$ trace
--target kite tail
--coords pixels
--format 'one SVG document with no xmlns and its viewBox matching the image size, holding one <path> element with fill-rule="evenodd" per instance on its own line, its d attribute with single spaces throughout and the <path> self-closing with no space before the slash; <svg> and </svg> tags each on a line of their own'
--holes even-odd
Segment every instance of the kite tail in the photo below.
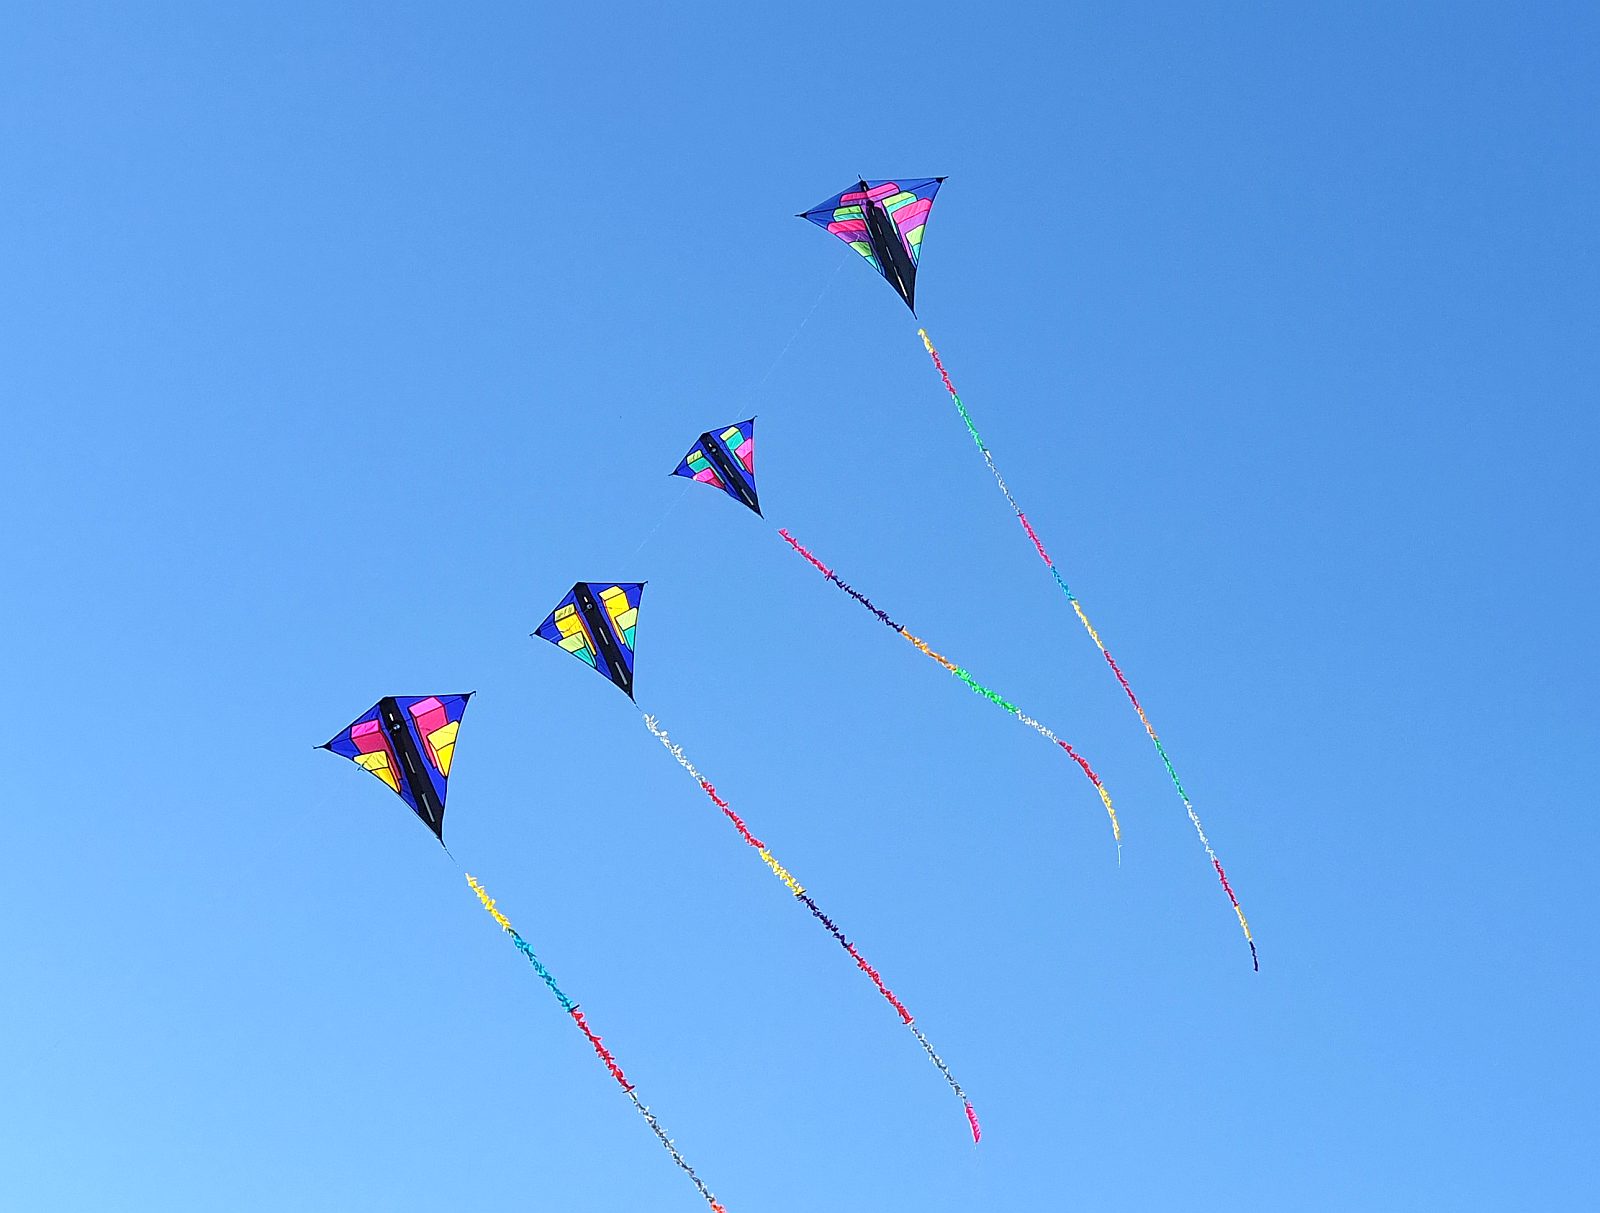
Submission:
<svg viewBox="0 0 1600 1213">
<path fill-rule="evenodd" d="M 869 978 L 878 992 L 894 1009 L 903 1024 L 910 1028 L 964 1105 L 974 1142 L 979 1140 L 981 1132 L 975 1111 L 965 1093 L 914 1022 L 914 1017 L 884 981 L 878 971 L 869 963 L 835 923 L 824 913 L 805 889 L 771 853 L 761 841 L 753 836 L 712 785 L 698 770 L 652 715 L 644 714 L 646 726 L 726 817 L 731 820 L 746 843 L 757 849 L 760 857 L 796 898 L 833 937 Z"/>
<path fill-rule="evenodd" d="M 838 577 L 836 573 L 796 540 L 786 529 L 780 529 L 779 534 L 792 548 L 834 585 L 846 593 L 925 655 L 934 660 L 971 690 L 1013 716 L 1065 751 L 1077 764 L 1091 782 L 1107 812 L 1120 855 L 1120 825 L 1109 792 L 1090 766 L 1069 743 L 998 693 L 981 684 L 966 670 L 931 648 L 927 643 L 890 617 L 861 593 Z"/>
<path fill-rule="evenodd" d="M 639 1098 L 634 1085 L 626 1077 L 615 1057 L 589 1025 L 579 1007 L 560 989 L 553 976 L 538 958 L 528 943 L 515 929 L 483 887 L 470 875 L 466 875 L 467 881 L 485 909 L 506 932 L 581 1031 L 605 1067 L 649 1125 L 652 1131 L 680 1169 L 684 1171 L 714 1213 L 727 1213 L 679 1151 L 649 1109 Z"/>
<path fill-rule="evenodd" d="M 1159 755 L 1237 917 L 1251 953 L 1253 969 L 1259 971 L 1258 953 L 1246 918 L 1196 812 L 1159 737 L 1122 672 L 1084 612 L 1081 605 L 1010 490 L 953 384 L 938 353 L 925 329 L 919 329 L 919 335 L 968 432 L 981 454 L 996 483 L 1055 582 L 1069 601 L 1079 621 L 1104 657 L 1133 707 Z"/>
</svg>

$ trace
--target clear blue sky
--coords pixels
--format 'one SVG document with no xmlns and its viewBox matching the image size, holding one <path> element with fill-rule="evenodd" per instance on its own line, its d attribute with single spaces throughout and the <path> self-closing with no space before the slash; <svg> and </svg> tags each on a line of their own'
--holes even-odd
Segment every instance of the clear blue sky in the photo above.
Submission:
<svg viewBox="0 0 1600 1213">
<path fill-rule="evenodd" d="M 446 834 L 587 1013 L 730 1213 L 854 1210 L 1594 1208 L 1596 393 L 1600 20 L 1590 5 L 932 5 L 875 9 L 694 2 L 669 5 L 18 4 L 0 46 L 0 369 L 8 843 L 0 852 L 0 1206 L 16 1210 L 689 1209 L 703 1207 L 418 821 L 369 777 L 313 748 L 383 694 L 476 690 L 456 757 Z M 856 176 L 947 174 L 922 253 L 921 312 L 1007 475 L 1161 728 L 1257 930 L 1258 974 L 1147 740 L 987 478 L 893 293 L 840 245 L 792 216 Z M 909 1034 L 653 741 L 619 693 L 528 633 L 576 578 L 645 580 L 638 695 L 879 967 L 973 1095 L 988 1131 L 980 1148 Z M 762 503 L 852 582 L 1078 744 L 1118 798 L 1127 844 L 1119 869 L 1094 795 L 1072 767 L 851 607 L 734 503 L 666 475 L 700 429 L 758 413 Z"/>
</svg>

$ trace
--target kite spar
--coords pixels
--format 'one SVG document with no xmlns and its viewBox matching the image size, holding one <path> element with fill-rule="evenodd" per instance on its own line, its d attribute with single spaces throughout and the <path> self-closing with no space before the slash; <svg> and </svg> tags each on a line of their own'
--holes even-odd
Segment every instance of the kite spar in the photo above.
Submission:
<svg viewBox="0 0 1600 1213">
<path fill-rule="evenodd" d="M 398 794 L 443 845 L 442 829 L 449 777 L 458 733 L 470 693 L 454 695 L 385 697 L 320 748 L 352 760 Z M 558 986 L 553 976 L 475 878 L 467 874 L 467 882 L 484 907 L 511 939 L 583 1034 L 586 1040 L 679 1168 L 684 1171 L 714 1213 L 727 1213 L 675 1146 L 579 1008 Z"/>
<path fill-rule="evenodd" d="M 850 245 L 890 284 L 915 315 L 914 296 L 915 277 L 926 224 L 942 178 L 861 181 L 799 215 Z M 1159 737 L 1125 677 L 1006 484 L 972 418 L 960 398 L 925 328 L 918 333 L 972 440 L 1038 554 L 1073 607 L 1076 616 L 1108 664 L 1154 746 L 1233 908 L 1251 953 L 1253 969 L 1260 970 L 1257 949 L 1246 918 L 1221 863 Z"/>
<path fill-rule="evenodd" d="M 634 701 L 634 661 L 637 624 L 644 583 L 577 582 L 532 635 L 546 639 L 582 661 Z M 834 938 L 908 1027 L 963 1105 L 974 1143 L 981 1139 L 981 1127 L 969 1097 L 918 1026 L 908 1009 L 840 928 L 821 909 L 796 877 L 780 862 L 685 755 L 654 716 L 647 713 L 642 716 L 647 729 L 664 746 L 783 885 Z"/>
<path fill-rule="evenodd" d="M 998 692 L 979 682 L 969 671 L 937 651 L 834 572 L 785 529 L 777 530 L 783 540 L 831 583 L 927 657 L 935 661 L 970 690 L 1011 715 L 1066 753 L 1079 767 L 1092 784 L 1107 813 L 1115 842 L 1120 849 L 1120 827 L 1110 794 L 1091 766 L 1070 743 Z M 754 418 L 702 433 L 673 473 L 720 490 L 762 517 L 754 476 Z"/>
</svg>

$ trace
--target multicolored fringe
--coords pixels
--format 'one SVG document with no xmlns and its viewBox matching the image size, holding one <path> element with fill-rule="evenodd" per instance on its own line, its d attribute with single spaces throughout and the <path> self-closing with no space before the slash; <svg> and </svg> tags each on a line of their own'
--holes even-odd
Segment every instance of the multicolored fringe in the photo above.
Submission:
<svg viewBox="0 0 1600 1213">
<path fill-rule="evenodd" d="M 1077 764 L 1093 785 L 1106 810 L 1120 854 L 1120 825 L 1109 793 L 1087 761 L 1065 740 L 1001 695 L 980 683 L 965 669 L 934 650 L 924 641 L 897 622 L 860 592 L 837 576 L 835 572 L 795 539 L 787 530 L 779 528 L 778 533 L 792 548 L 834 585 L 843 591 L 925 655 L 931 658 L 973 691 L 1008 713 L 1065 751 Z"/>
<path fill-rule="evenodd" d="M 612 1053 L 604 1045 L 601 1038 L 591 1029 L 577 1005 L 560 989 L 553 976 L 537 957 L 528 943 L 515 929 L 483 887 L 469 874 L 465 878 L 485 909 L 506 932 L 581 1031 L 614 1080 L 620 1085 L 679 1168 L 684 1171 L 714 1213 L 726 1213 L 725 1207 L 718 1202 L 663 1129 L 651 1111 L 638 1097 L 634 1084 L 629 1082 Z"/>
<path fill-rule="evenodd" d="M 820 908 L 800 884 L 771 854 L 762 842 L 754 836 L 707 779 L 698 770 L 652 715 L 644 714 L 644 721 L 650 731 L 733 824 L 747 844 L 757 849 L 760 856 L 791 892 L 827 930 L 869 978 L 880 995 L 892 1006 L 903 1023 L 910 1028 L 963 1104 L 975 1144 L 981 1139 L 981 1130 L 975 1110 L 963 1089 L 914 1023 L 914 1018 L 901 1001 L 884 982 L 877 970 L 862 956 L 855 946 Z"/>
<path fill-rule="evenodd" d="M 925 329 L 919 329 L 919 334 L 968 432 L 984 459 L 995 481 L 1057 585 L 1068 599 L 1078 619 L 1105 659 L 1133 707 L 1159 755 L 1236 915 L 1251 952 L 1253 968 L 1259 970 L 1258 954 L 1248 922 L 1214 849 L 1162 743 L 1127 680 L 1084 612 L 1080 604 L 1002 477 L 970 414 L 965 407 Z"/>
</svg>

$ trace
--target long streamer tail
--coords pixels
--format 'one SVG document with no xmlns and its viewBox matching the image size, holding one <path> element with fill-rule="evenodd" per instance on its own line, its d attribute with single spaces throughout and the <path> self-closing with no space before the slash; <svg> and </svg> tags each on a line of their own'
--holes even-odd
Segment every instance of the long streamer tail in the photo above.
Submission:
<svg viewBox="0 0 1600 1213">
<path fill-rule="evenodd" d="M 634 1085 L 626 1077 L 615 1057 L 589 1025 L 579 1007 L 561 989 L 550 972 L 539 959 L 525 939 L 519 934 L 479 882 L 469 874 L 467 881 L 485 909 L 512 939 L 514 943 L 578 1027 L 604 1066 L 622 1089 L 676 1164 L 689 1178 L 714 1213 L 727 1212 L 679 1151 L 649 1108 L 640 1099 Z"/>
<path fill-rule="evenodd" d="M 757 850 L 762 860 L 791 893 L 832 936 L 868 977 L 878 992 L 893 1008 L 903 1024 L 909 1027 L 963 1104 L 974 1143 L 981 1139 L 981 1128 L 975 1111 L 964 1090 L 914 1022 L 914 1018 L 902 1002 L 885 983 L 877 970 L 869 963 L 835 923 L 825 914 L 797 880 L 772 854 L 762 841 L 753 835 L 744 822 L 693 764 L 653 716 L 647 714 L 643 717 L 647 727 L 731 823 L 746 843 Z"/>
<path fill-rule="evenodd" d="M 1259 970 L 1258 954 L 1247 919 L 1197 814 L 1158 735 L 1124 675 L 1087 617 L 1081 605 L 1010 490 L 966 407 L 963 403 L 925 329 L 919 329 L 919 335 L 971 438 L 981 454 L 996 483 L 1044 564 L 1071 605 L 1078 619 L 1108 664 L 1151 740 L 1199 838 L 1235 913 L 1251 953 L 1253 969 Z"/>
<path fill-rule="evenodd" d="M 927 643 L 892 618 L 859 591 L 838 577 L 834 571 L 800 543 L 786 530 L 780 528 L 779 534 L 793 550 L 799 554 L 829 581 L 874 615 L 885 625 L 900 635 L 926 656 L 935 661 L 974 692 L 1008 713 L 1066 752 L 1080 768 L 1094 787 L 1107 812 L 1115 841 L 1120 852 L 1120 825 L 1109 792 L 1087 761 L 1064 739 L 1000 694 L 980 683 L 967 670 L 931 648 Z"/>
</svg>

